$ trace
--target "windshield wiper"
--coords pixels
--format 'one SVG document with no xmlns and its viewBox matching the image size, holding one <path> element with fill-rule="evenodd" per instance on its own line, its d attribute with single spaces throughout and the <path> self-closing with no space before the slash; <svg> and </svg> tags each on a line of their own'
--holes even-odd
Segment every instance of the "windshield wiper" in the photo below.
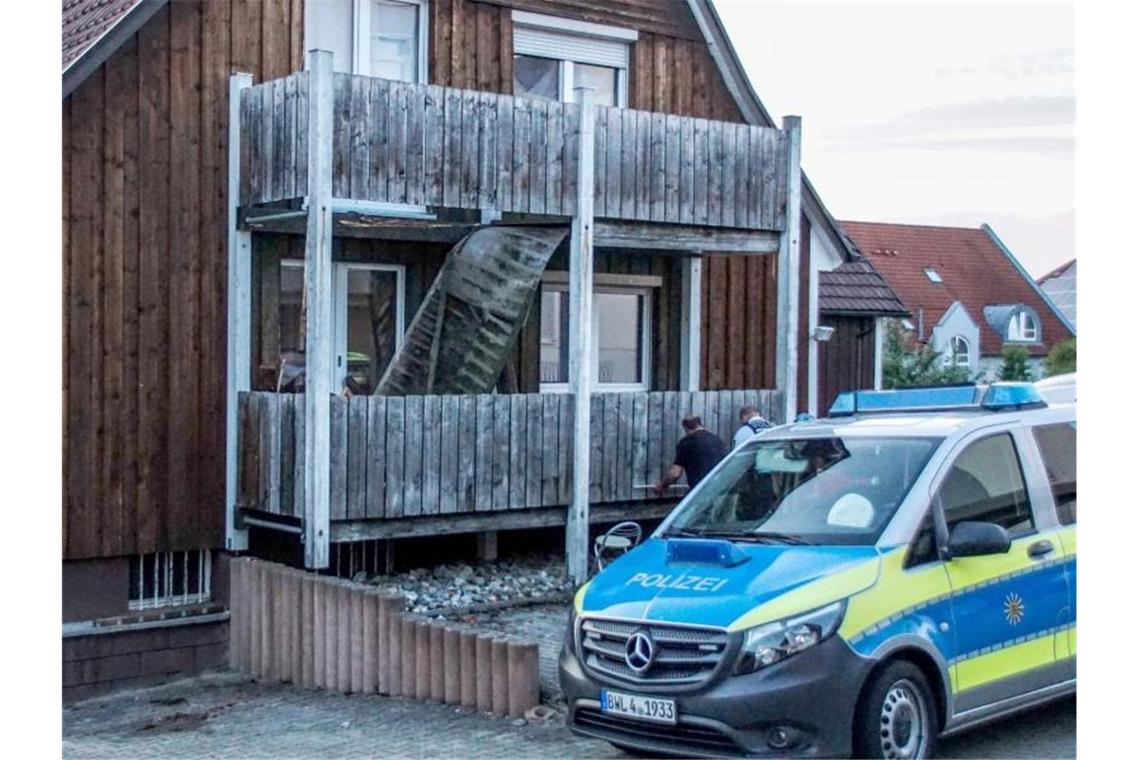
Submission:
<svg viewBox="0 0 1140 760">
<path fill-rule="evenodd" d="M 756 534 L 749 532 L 718 530 L 709 530 L 675 529 L 667 532 L 662 535 L 667 538 L 674 537 L 701 538 L 719 538 L 729 540 L 735 540 L 751 542 L 759 542 Z"/>
<path fill-rule="evenodd" d="M 762 532 L 750 534 L 758 540 L 762 541 L 766 540 L 777 543 L 782 543 L 796 545 L 805 545 L 808 543 L 800 537 L 790 534 L 774 532 Z"/>
</svg>

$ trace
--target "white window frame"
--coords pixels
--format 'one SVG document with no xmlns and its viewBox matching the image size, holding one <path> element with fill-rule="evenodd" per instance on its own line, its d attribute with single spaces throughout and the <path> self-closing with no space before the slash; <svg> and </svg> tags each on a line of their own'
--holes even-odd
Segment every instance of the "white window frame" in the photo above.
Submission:
<svg viewBox="0 0 1140 760">
<path fill-rule="evenodd" d="M 353 74 L 372 76 L 370 42 L 372 0 L 353 0 Z M 417 8 L 417 69 L 414 83 L 427 84 L 428 58 L 428 25 L 427 0 L 384 0 L 389 3 L 410 5 Z"/>
<path fill-rule="evenodd" d="M 960 335 L 954 335 L 948 341 L 946 350 L 943 356 L 943 362 L 944 366 L 952 366 L 969 368 L 971 365 L 971 348 L 969 340 L 964 336 Z M 964 348 L 964 352 L 958 352 L 955 347 L 956 341 L 960 341 Z M 964 356 L 964 361 L 959 360 Z"/>
<path fill-rule="evenodd" d="M 598 358 L 599 344 L 598 335 L 600 327 L 596 313 L 591 320 L 593 334 L 591 342 L 594 359 L 594 387 L 601 392 L 646 392 L 650 390 L 652 370 L 651 366 L 653 333 L 652 316 L 652 299 L 655 293 L 655 286 L 648 286 L 602 284 L 594 283 L 593 294 L 610 293 L 642 296 L 642 314 L 641 357 L 642 381 L 635 383 L 621 383 L 601 382 L 596 375 L 601 370 Z M 546 278 L 542 284 L 542 291 L 553 291 L 568 294 L 569 288 L 566 282 Z M 570 393 L 569 383 L 540 383 L 539 390 L 544 393 Z M 541 322 L 539 326 L 541 336 Z"/>
<path fill-rule="evenodd" d="M 381 271 L 389 271 L 396 274 L 396 324 L 395 349 L 398 353 L 404 341 L 405 309 L 406 269 L 404 265 L 364 262 L 353 262 L 335 261 L 333 265 L 333 315 L 334 321 L 333 354 L 331 363 L 332 387 L 338 394 L 344 387 L 344 369 L 347 365 L 348 320 L 347 316 L 348 292 L 348 276 L 350 270 Z M 304 270 L 304 261 L 295 259 L 282 259 L 281 266 Z"/>
<path fill-rule="evenodd" d="M 559 99 L 563 102 L 574 102 L 574 67 L 576 63 L 609 67 L 617 70 L 617 107 L 628 108 L 628 93 L 630 46 L 639 37 L 636 31 L 619 27 L 574 20 L 517 10 L 512 10 L 514 28 L 513 54 L 559 60 Z"/>
<path fill-rule="evenodd" d="M 1022 310 L 1012 315 L 1007 326 L 1006 338 L 1008 342 L 1025 343 L 1037 343 L 1040 339 L 1040 327 L 1039 322 L 1030 311 Z"/>
</svg>

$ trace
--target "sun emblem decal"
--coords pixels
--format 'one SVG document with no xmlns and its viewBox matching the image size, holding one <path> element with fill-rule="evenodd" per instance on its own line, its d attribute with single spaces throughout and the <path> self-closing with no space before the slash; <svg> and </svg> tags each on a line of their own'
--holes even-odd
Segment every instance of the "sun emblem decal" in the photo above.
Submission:
<svg viewBox="0 0 1140 760">
<path fill-rule="evenodd" d="M 1020 623 L 1025 613 L 1025 608 L 1024 603 L 1019 594 L 1012 592 L 1005 597 L 1003 608 L 1005 617 L 1011 625 L 1016 625 Z"/>
</svg>

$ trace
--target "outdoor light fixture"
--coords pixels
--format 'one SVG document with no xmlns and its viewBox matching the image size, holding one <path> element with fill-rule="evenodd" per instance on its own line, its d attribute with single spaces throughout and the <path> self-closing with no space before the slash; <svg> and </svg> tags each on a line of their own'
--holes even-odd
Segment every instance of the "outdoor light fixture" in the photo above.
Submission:
<svg viewBox="0 0 1140 760">
<path fill-rule="evenodd" d="M 812 330 L 811 337 L 818 342 L 828 342 L 832 337 L 835 328 L 828 326 L 817 326 Z"/>
</svg>

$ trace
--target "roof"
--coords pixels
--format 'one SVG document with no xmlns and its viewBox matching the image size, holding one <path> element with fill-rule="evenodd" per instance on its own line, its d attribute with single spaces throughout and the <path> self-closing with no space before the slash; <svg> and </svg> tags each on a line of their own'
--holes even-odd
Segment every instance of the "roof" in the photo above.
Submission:
<svg viewBox="0 0 1140 760">
<path fill-rule="evenodd" d="M 823 313 L 847 315 L 885 316 L 907 317 L 910 313 L 884 278 L 869 262 L 860 259 L 845 262 L 835 269 L 819 272 L 819 310 Z"/>
<path fill-rule="evenodd" d="M 129 10 L 142 0 L 62 0 L 62 65 L 65 69 L 93 44 L 100 37 L 126 15 Z"/>
<path fill-rule="evenodd" d="M 931 328 L 954 302 L 958 300 L 979 328 L 982 355 L 1000 355 L 1003 344 L 1003 332 L 995 329 L 993 319 L 1007 318 L 1017 307 L 1029 307 L 1039 318 L 1042 329 L 1042 342 L 1024 345 L 1033 356 L 1044 356 L 1055 344 L 1075 334 L 988 226 L 968 228 L 844 221 L 842 225 L 863 254 L 886 279 L 913 315 L 912 320 L 917 327 L 920 315 L 927 338 Z M 925 269 L 933 269 L 942 282 L 932 282 Z"/>
<path fill-rule="evenodd" d="M 1072 259 L 1067 262 L 1057 267 L 1046 274 L 1040 277 L 1036 280 L 1039 285 L 1044 283 L 1052 278 L 1060 276 L 1065 273 L 1068 269 L 1076 264 L 1076 259 Z"/>
</svg>

